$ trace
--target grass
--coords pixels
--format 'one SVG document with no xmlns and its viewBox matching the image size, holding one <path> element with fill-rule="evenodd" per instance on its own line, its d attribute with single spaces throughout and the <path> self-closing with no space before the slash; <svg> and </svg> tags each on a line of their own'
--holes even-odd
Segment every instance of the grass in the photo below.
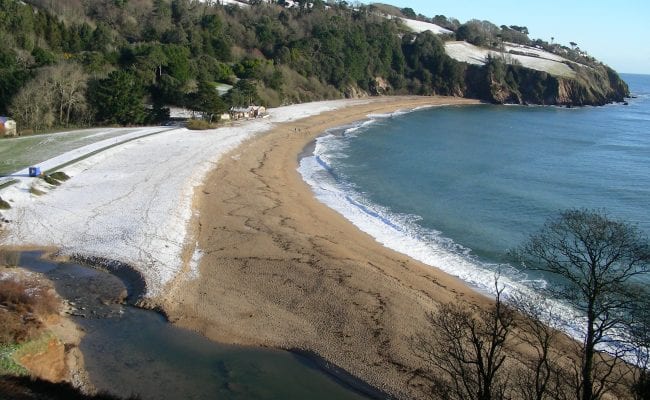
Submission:
<svg viewBox="0 0 650 400">
<path fill-rule="evenodd" d="M 61 171 L 57 171 L 57 172 L 52 173 L 49 175 L 51 178 L 61 182 L 69 180 L 70 178 L 65 172 Z"/>
<path fill-rule="evenodd" d="M 61 184 L 59 181 L 53 178 L 49 175 L 42 175 L 41 178 L 46 182 L 51 185 L 58 186 Z"/>
<path fill-rule="evenodd" d="M 59 312 L 61 305 L 60 300 L 51 287 L 34 277 L 17 275 L 9 276 L 4 275 L 0 281 L 0 375 L 12 375 L 19 376 L 28 374 L 27 370 L 18 364 L 16 360 L 25 355 L 44 351 L 53 337 L 52 333 L 44 330 L 42 319 Z"/>
<path fill-rule="evenodd" d="M 14 354 L 21 346 L 17 344 L 0 344 L 0 375 L 24 376 L 28 375 L 28 371 L 23 367 L 15 361 Z"/>
<path fill-rule="evenodd" d="M 124 130 L 118 129 L 104 135 L 94 136 L 105 129 L 87 129 L 85 130 L 73 131 L 50 134 L 44 134 L 12 138 L 8 138 L 0 140 L 0 176 L 7 175 L 28 167 L 39 163 L 71 150 L 109 138 L 119 136 L 124 133 Z"/>
<path fill-rule="evenodd" d="M 15 349 L 13 353 L 13 358 L 17 360 L 25 356 L 25 355 L 42 353 L 47 350 L 51 340 L 56 338 L 51 332 L 47 331 L 45 333 L 33 340 L 28 341 L 18 345 Z"/>
</svg>

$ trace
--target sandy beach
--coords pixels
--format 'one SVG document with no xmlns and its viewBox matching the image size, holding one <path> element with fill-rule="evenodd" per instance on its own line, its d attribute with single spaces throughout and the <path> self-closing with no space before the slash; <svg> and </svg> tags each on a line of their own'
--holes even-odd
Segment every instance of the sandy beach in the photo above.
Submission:
<svg viewBox="0 0 650 400">
<path fill-rule="evenodd" d="M 166 296 L 157 298 L 174 323 L 193 329 L 216 341 L 310 351 L 385 392 L 399 398 L 424 398 L 417 370 L 422 364 L 413 354 L 409 345 L 412 335 L 428 331 L 425 313 L 448 301 L 483 303 L 490 301 L 451 276 L 384 247 L 334 211 L 317 201 L 297 170 L 299 155 L 304 147 L 329 128 L 365 119 L 367 115 L 430 105 L 455 104 L 476 104 L 473 100 L 439 97 L 386 97 L 278 125 L 270 131 L 246 142 L 222 158 L 205 182 L 195 193 L 193 206 L 196 212 L 190 228 L 201 252 L 198 278 L 177 280 L 168 285 Z"/>
</svg>

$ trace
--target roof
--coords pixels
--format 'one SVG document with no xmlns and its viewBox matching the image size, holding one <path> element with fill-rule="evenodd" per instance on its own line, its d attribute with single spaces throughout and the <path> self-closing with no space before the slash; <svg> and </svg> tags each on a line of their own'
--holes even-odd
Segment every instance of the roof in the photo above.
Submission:
<svg viewBox="0 0 650 400">
<path fill-rule="evenodd" d="M 241 107 L 231 107 L 230 111 L 233 112 L 248 112 L 257 111 L 264 107 L 262 106 L 251 106 L 243 108 Z"/>
<path fill-rule="evenodd" d="M 249 112 L 253 110 L 252 107 L 248 107 L 244 108 L 240 107 L 232 107 L 230 110 L 230 111 L 235 112 Z"/>
<path fill-rule="evenodd" d="M 13 121 L 13 119 L 5 116 L 0 116 L 0 123 L 4 123 L 8 121 Z"/>
</svg>

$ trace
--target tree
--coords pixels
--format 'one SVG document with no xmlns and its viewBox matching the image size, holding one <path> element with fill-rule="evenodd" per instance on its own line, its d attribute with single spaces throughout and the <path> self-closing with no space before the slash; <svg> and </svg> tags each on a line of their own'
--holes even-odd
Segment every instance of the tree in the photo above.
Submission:
<svg viewBox="0 0 650 400">
<path fill-rule="evenodd" d="M 523 365 L 528 368 L 519 368 L 515 373 L 515 389 L 521 397 L 532 400 L 558 400 L 571 398 L 571 386 L 566 383 L 570 381 L 566 371 L 561 365 L 562 352 L 557 350 L 558 339 L 561 335 L 558 326 L 553 317 L 557 313 L 550 301 L 539 294 L 531 296 L 519 293 L 510 297 L 511 306 L 518 311 L 517 327 L 521 328 L 520 337 L 533 349 L 535 356 L 522 359 Z"/>
<path fill-rule="evenodd" d="M 650 400 L 650 292 L 646 289 L 639 288 L 641 301 L 637 304 L 637 308 L 633 314 L 635 318 L 630 325 L 630 341 L 632 353 L 633 371 L 632 388 L 631 392 L 636 400 Z"/>
<path fill-rule="evenodd" d="M 12 99 L 11 110 L 22 127 L 37 130 L 54 126 L 67 126 L 72 122 L 84 122 L 86 115 L 86 100 L 85 93 L 87 78 L 81 67 L 75 63 L 64 63 L 45 67 L 38 70 L 36 77 L 25 85 L 18 94 Z"/>
<path fill-rule="evenodd" d="M 215 84 L 202 80 L 198 82 L 198 88 L 197 92 L 192 94 L 192 103 L 194 109 L 203 113 L 204 118 L 207 118 L 210 123 L 213 121 L 213 117 L 222 113 L 226 110 L 226 106 L 222 99 L 219 96 Z"/>
<path fill-rule="evenodd" d="M 602 211 L 581 209 L 564 211 L 556 218 L 550 220 L 520 248 L 519 253 L 527 268 L 552 273 L 558 280 L 546 289 L 552 295 L 566 302 L 584 317 L 580 369 L 577 373 L 576 392 L 582 400 L 595 400 L 612 390 L 622 378 L 618 373 L 622 354 L 612 336 L 616 330 L 625 327 L 633 306 L 638 299 L 629 284 L 633 277 L 646 273 L 650 270 L 650 248 L 647 240 L 636 227 L 610 218 Z M 606 354 L 599 353 L 607 348 L 614 349 Z"/>
<path fill-rule="evenodd" d="M 503 289 L 498 287 L 498 280 L 495 281 L 496 293 L 495 302 L 489 309 L 473 310 L 463 304 L 451 303 L 442 305 L 438 310 L 427 315 L 433 334 L 419 335 L 413 342 L 414 353 L 433 368 L 432 374 L 436 392 L 443 392 L 452 399 L 485 400 L 506 398 L 506 379 L 503 372 L 506 357 L 504 353 L 506 342 L 511 333 L 514 320 L 514 312 L 504 304 L 501 297 Z M 443 371 L 446 379 L 435 379 L 438 371 Z"/>
<path fill-rule="evenodd" d="M 417 15 L 413 9 L 409 7 L 404 8 L 400 9 L 401 13 L 407 18 L 412 19 L 416 19 L 417 17 Z"/>
<path fill-rule="evenodd" d="M 9 109 L 18 123 L 21 129 L 29 129 L 38 130 L 51 127 L 55 124 L 54 95 L 54 91 L 50 83 L 45 75 L 41 74 L 23 86 L 20 90 L 13 98 Z"/>
<path fill-rule="evenodd" d="M 117 70 L 110 73 L 108 77 L 94 83 L 89 90 L 89 94 L 90 100 L 96 111 L 96 119 L 99 121 L 122 124 L 140 124 L 144 122 L 146 118 L 146 111 L 142 102 L 143 92 L 142 85 L 134 74 L 130 72 Z"/>
<path fill-rule="evenodd" d="M 229 105 L 237 107 L 244 106 L 244 107 L 249 106 L 260 100 L 255 83 L 249 80 L 243 79 L 237 82 L 232 89 L 228 92 L 226 96 L 226 100 Z"/>
<path fill-rule="evenodd" d="M 85 92 L 88 78 L 79 65 L 75 63 L 67 63 L 48 68 L 48 72 L 55 94 L 55 101 L 58 108 L 58 124 L 68 126 L 72 115 L 84 113 L 86 109 L 86 101 Z"/>
</svg>

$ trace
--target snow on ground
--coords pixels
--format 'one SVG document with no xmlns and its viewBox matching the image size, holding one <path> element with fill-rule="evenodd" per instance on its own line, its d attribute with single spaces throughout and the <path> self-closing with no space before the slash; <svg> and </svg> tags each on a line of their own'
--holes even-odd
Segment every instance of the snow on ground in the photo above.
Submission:
<svg viewBox="0 0 650 400">
<path fill-rule="evenodd" d="M 569 60 L 559 55 L 546 51 L 546 50 L 524 45 L 517 44 L 513 43 L 505 42 L 504 45 L 505 51 L 508 52 L 513 51 L 525 53 L 532 54 L 537 57 L 551 60 L 559 62 L 570 62 Z"/>
<path fill-rule="evenodd" d="M 187 119 L 194 118 L 197 114 L 192 110 L 185 108 L 170 106 L 169 109 L 169 113 L 170 118 L 183 119 Z"/>
<path fill-rule="evenodd" d="M 565 62 L 568 61 L 561 57 L 536 49 L 544 57 L 529 56 L 516 54 L 504 53 L 479 47 L 463 41 L 451 41 L 445 43 L 445 50 L 448 55 L 458 61 L 477 65 L 481 65 L 485 64 L 488 56 L 490 54 L 496 57 L 505 57 L 506 62 L 511 64 L 516 62 L 524 67 L 548 73 L 555 76 L 568 77 L 568 78 L 575 77 L 576 73 Z M 529 48 L 524 49 L 513 47 L 516 51 L 527 52 Z M 548 59 L 545 55 L 549 55 Z"/>
<path fill-rule="evenodd" d="M 17 184 L 0 191 L 2 198 L 10 201 L 13 208 L 2 214 L 11 221 L 0 244 L 15 245 L 56 246 L 65 254 L 76 254 L 102 257 L 127 263 L 141 272 L 147 283 L 147 297 L 159 295 L 165 284 L 169 283 L 182 268 L 182 253 L 186 244 L 192 249 L 194 243 L 186 243 L 188 223 L 193 215 L 192 204 L 193 192 L 223 154 L 233 149 L 245 140 L 271 128 L 278 123 L 289 121 L 363 102 L 363 100 L 339 100 L 289 106 L 269 110 L 270 118 L 246 121 L 227 127 L 205 131 L 190 131 L 186 129 L 173 129 L 131 141 L 96 154 L 64 169 L 73 178 L 42 196 L 30 195 L 29 188 L 34 181 L 26 177 Z M 196 266 L 200 252 L 195 249 L 191 264 Z"/>
<path fill-rule="evenodd" d="M 428 30 L 435 34 L 449 34 L 453 32 L 440 26 L 435 24 L 421 21 L 403 18 L 399 18 L 403 23 L 412 30 L 417 33 L 420 33 Z"/>
<path fill-rule="evenodd" d="M 241 2 L 242 1 L 232 0 L 219 0 L 215 2 L 212 3 L 214 3 L 224 5 L 224 6 L 229 5 L 233 5 L 241 7 L 249 7 L 249 4 Z M 203 2 L 205 2 L 205 0 L 200 0 Z"/>
<path fill-rule="evenodd" d="M 65 138 L 66 133 L 57 133 L 56 140 L 47 140 L 53 137 L 42 139 L 30 147 L 18 146 L 11 146 L 8 150 L 23 153 L 14 155 L 23 161 L 31 160 L 30 165 L 40 167 L 42 172 L 53 169 L 63 164 L 68 163 L 93 152 L 131 140 L 158 132 L 171 129 L 164 127 L 150 127 L 135 129 L 106 129 L 82 138 L 69 140 Z M 28 176 L 29 168 L 25 168 L 14 172 L 5 177 L 0 177 L 0 184 L 12 180 L 29 182 L 33 180 Z M 79 140 L 92 143 L 77 147 Z M 52 158 L 44 158 L 46 153 Z M 41 137 L 32 137 L 37 140 Z M 64 151 L 69 148 L 73 150 Z M 57 152 L 61 154 L 54 156 Z M 70 136 L 74 136 L 73 131 Z"/>
</svg>

